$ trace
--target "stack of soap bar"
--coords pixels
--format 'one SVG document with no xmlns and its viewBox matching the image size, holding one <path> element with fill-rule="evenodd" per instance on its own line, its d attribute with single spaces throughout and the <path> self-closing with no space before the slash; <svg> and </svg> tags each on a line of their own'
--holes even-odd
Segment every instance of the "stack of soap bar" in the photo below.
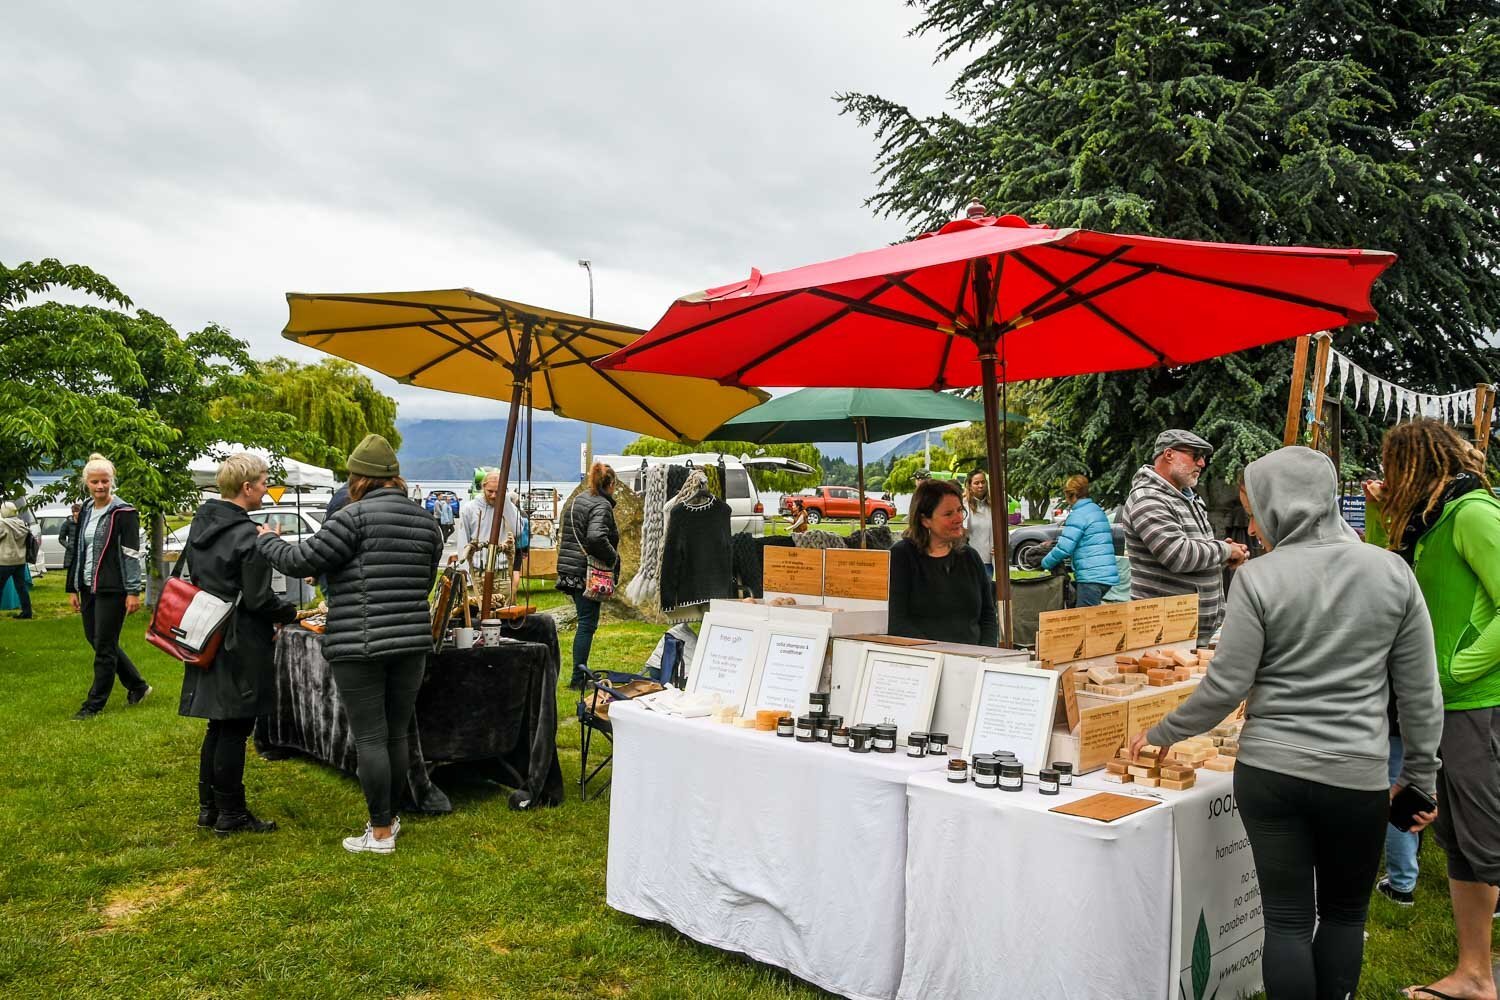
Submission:
<svg viewBox="0 0 1500 1000">
<path fill-rule="evenodd" d="M 1184 779 L 1174 779 L 1162 778 L 1160 781 L 1160 787 L 1173 790 L 1185 790 L 1194 786 L 1196 781 L 1195 772 L 1190 772 Z"/>
<path fill-rule="evenodd" d="M 713 720 L 718 723 L 725 724 L 733 723 L 738 714 L 737 710 L 732 706 L 715 708 L 712 714 Z"/>
<path fill-rule="evenodd" d="M 1205 761 L 1202 765 L 1204 769 L 1220 772 L 1230 772 L 1234 770 L 1236 759 L 1234 756 L 1219 755 Z"/>
<path fill-rule="evenodd" d="M 765 709 L 758 709 L 755 714 L 755 728 L 760 731 L 774 732 L 777 727 L 778 720 L 791 714 L 785 710 Z"/>
<path fill-rule="evenodd" d="M 1094 685 L 1107 685 L 1115 682 L 1119 676 L 1119 672 L 1104 666 L 1092 666 L 1086 672 L 1090 683 Z"/>
<path fill-rule="evenodd" d="M 756 718 L 752 716 L 736 717 L 733 721 L 733 725 L 738 728 L 749 729 L 755 729 L 757 724 Z"/>
</svg>

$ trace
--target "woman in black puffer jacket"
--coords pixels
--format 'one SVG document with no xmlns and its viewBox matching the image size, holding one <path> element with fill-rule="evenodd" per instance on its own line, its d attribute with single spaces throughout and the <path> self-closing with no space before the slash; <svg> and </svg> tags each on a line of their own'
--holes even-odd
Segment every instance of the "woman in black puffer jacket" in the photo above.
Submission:
<svg viewBox="0 0 1500 1000">
<path fill-rule="evenodd" d="M 370 433 L 348 457 L 350 503 L 326 520 L 321 530 L 293 545 L 262 527 L 258 550 L 272 565 L 288 575 L 325 577 L 330 609 L 323 644 L 356 741 L 359 779 L 369 807 L 369 824 L 362 835 L 343 839 L 344 848 L 354 853 L 393 854 L 400 822 L 393 814 L 405 784 L 409 761 L 408 729 L 432 644 L 428 597 L 437 574 L 443 544 L 440 529 L 431 516 L 408 498 L 394 451 L 384 438 Z"/>
<path fill-rule="evenodd" d="M 617 581 L 620 572 L 619 535 L 613 513 L 615 501 L 612 496 L 616 481 L 614 470 L 608 465 L 595 462 L 590 471 L 588 485 L 571 499 L 562 514 L 559 526 L 558 576 L 557 589 L 572 596 L 577 612 L 578 621 L 573 646 L 572 684 L 579 687 L 585 678 L 593 638 L 599 622 L 602 603 L 585 596 L 589 558 L 613 570 Z"/>
</svg>

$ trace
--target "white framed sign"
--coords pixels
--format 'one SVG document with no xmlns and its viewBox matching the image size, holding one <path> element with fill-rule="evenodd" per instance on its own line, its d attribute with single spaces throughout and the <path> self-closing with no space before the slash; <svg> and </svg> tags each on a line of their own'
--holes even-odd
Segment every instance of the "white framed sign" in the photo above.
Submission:
<svg viewBox="0 0 1500 1000">
<path fill-rule="evenodd" d="M 722 705 L 734 707 L 743 715 L 757 670 L 759 657 L 767 623 L 749 618 L 721 615 L 711 612 L 704 618 L 686 682 L 686 692 L 718 695 Z"/>
<path fill-rule="evenodd" d="M 1034 774 L 1047 763 L 1058 691 L 1059 673 L 1035 667 L 999 663 L 981 663 L 976 671 L 969 716 L 962 746 L 967 755 L 1007 750 L 1014 752 L 1027 773 Z"/>
<path fill-rule="evenodd" d="M 916 647 L 895 647 L 871 643 L 862 649 L 859 675 L 852 711 L 852 723 L 857 724 L 894 723 L 898 728 L 897 741 L 902 743 L 910 732 L 924 731 L 929 728 L 945 658 L 942 653 L 925 652 Z"/>
<path fill-rule="evenodd" d="M 830 635 L 830 628 L 779 622 L 770 622 L 767 627 L 749 704 L 753 709 L 774 709 L 790 711 L 794 716 L 805 714 L 809 706 L 808 695 L 817 689 L 821 676 Z"/>
</svg>

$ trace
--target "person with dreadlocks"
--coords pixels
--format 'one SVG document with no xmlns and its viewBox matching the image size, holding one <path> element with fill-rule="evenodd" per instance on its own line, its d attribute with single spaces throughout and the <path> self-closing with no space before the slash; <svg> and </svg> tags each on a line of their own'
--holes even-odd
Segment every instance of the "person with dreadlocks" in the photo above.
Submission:
<svg viewBox="0 0 1500 1000">
<path fill-rule="evenodd" d="M 1412 565 L 1432 620 L 1444 714 L 1435 833 L 1447 855 L 1450 892 L 1459 943 L 1455 972 L 1429 986 L 1408 988 L 1407 997 L 1496 997 L 1490 954 L 1491 929 L 1500 883 L 1500 504 L 1487 479 L 1482 455 L 1445 423 L 1419 418 L 1389 430 L 1381 448 L 1385 480 L 1366 486 L 1377 515 L 1368 522 L 1367 539 L 1399 553 Z"/>
</svg>

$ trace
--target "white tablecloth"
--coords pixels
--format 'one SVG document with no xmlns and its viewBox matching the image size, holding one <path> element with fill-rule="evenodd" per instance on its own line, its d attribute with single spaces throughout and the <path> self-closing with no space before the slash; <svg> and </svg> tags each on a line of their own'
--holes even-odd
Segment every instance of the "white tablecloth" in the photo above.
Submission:
<svg viewBox="0 0 1500 1000">
<path fill-rule="evenodd" d="M 662 716 L 635 705 L 613 706 L 614 754 L 606 901 L 616 910 L 669 925 L 698 941 L 778 966 L 825 989 L 860 1000 L 891 1000 L 900 981 L 905 928 L 906 782 L 915 773 L 945 767 L 946 757 L 911 761 L 903 755 L 857 754 L 825 744 L 812 744 L 713 723 Z"/>
<path fill-rule="evenodd" d="M 1253 868 L 1240 823 L 1231 805 L 1231 775 L 1202 772 L 1193 790 L 1161 793 L 1163 804 L 1109 824 L 1047 812 L 1054 806 L 1101 791 L 1129 791 L 1087 775 L 1057 796 L 1041 796 L 1031 776 L 1021 794 L 949 784 L 942 775 L 919 774 L 909 781 L 906 948 L 899 997 L 915 1000 L 1004 997 L 1133 999 L 1224 996 L 1259 990 L 1260 915 Z M 1205 987 L 1194 991 L 1194 936 L 1202 937 L 1197 978 Z"/>
</svg>

